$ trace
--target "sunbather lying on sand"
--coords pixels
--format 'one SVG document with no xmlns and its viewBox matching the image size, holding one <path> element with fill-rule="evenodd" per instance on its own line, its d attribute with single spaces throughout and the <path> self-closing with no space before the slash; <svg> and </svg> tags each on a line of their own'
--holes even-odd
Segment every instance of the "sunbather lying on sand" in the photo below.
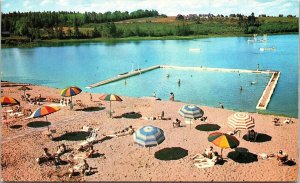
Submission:
<svg viewBox="0 0 300 183">
<path fill-rule="evenodd" d="M 73 156 L 73 159 L 84 159 L 92 157 L 93 154 L 99 150 L 94 150 L 92 145 L 89 150 L 85 152 L 77 154 Z"/>
<path fill-rule="evenodd" d="M 54 162 L 55 165 L 60 164 L 61 160 L 62 159 L 58 158 L 60 157 L 54 154 L 53 155 L 49 153 L 48 148 L 44 148 L 44 150 L 43 148 L 44 152 L 42 156 L 36 159 L 36 160 L 38 163 L 39 164 L 45 163 L 48 162 Z"/>
<path fill-rule="evenodd" d="M 78 172 L 82 174 L 83 175 L 90 175 L 91 173 L 91 169 L 92 169 L 86 161 L 87 160 L 83 160 L 83 163 L 77 164 L 74 165 L 69 168 L 69 174 L 70 172 L 69 176 L 70 178 L 75 174 L 73 173 Z"/>
<path fill-rule="evenodd" d="M 57 151 L 56 154 L 59 156 L 63 155 L 67 150 L 66 145 L 64 144 L 62 144 L 57 147 Z"/>
<path fill-rule="evenodd" d="M 197 154 L 191 158 L 193 161 L 194 165 L 198 168 L 206 168 L 211 167 L 218 163 L 222 161 L 222 158 L 217 154 L 214 155 L 212 159 L 206 157 L 201 154 Z"/>
<path fill-rule="evenodd" d="M 131 126 L 128 127 L 120 131 L 114 132 L 111 134 L 107 135 L 103 134 L 105 136 L 114 137 L 118 137 L 122 136 L 131 135 L 135 132 L 134 128 Z"/>
<path fill-rule="evenodd" d="M 265 160 L 266 159 L 270 159 L 271 157 L 275 157 L 275 155 L 273 154 L 260 153 L 259 155 L 258 153 L 258 158 Z"/>
<path fill-rule="evenodd" d="M 142 117 L 142 119 L 147 120 L 156 120 L 156 117 Z"/>
<path fill-rule="evenodd" d="M 79 151 L 85 151 L 89 150 L 90 147 L 94 145 L 93 144 L 92 142 L 88 142 L 88 143 L 81 145 L 76 149 Z"/>
</svg>

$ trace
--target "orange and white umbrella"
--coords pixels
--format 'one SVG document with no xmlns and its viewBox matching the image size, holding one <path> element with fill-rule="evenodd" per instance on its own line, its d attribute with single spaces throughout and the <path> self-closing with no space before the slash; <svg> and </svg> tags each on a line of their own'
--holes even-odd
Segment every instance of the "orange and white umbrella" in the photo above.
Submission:
<svg viewBox="0 0 300 183">
<path fill-rule="evenodd" d="M 233 129 L 240 130 L 249 129 L 254 127 L 255 125 L 253 117 L 246 113 L 242 112 L 237 112 L 228 117 L 228 126 Z"/>
</svg>

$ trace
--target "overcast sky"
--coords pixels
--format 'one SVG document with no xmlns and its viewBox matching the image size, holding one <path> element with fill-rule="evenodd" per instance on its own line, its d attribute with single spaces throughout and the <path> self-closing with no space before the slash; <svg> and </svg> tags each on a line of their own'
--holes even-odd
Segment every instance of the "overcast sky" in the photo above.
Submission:
<svg viewBox="0 0 300 183">
<path fill-rule="evenodd" d="M 232 13 L 241 13 L 245 15 L 250 15 L 253 11 L 256 15 L 260 14 L 275 15 L 282 14 L 286 15 L 291 14 L 299 17 L 299 0 L 1 0 L 1 9 L 4 13 L 16 11 L 24 12 L 31 11 L 76 11 L 83 12 L 87 11 L 90 12 L 94 11 L 103 13 L 109 11 L 134 11 L 140 9 L 155 9 L 161 14 L 165 14 L 169 16 L 173 16 L 179 14 L 193 14 L 208 13 L 228 15 Z"/>
</svg>

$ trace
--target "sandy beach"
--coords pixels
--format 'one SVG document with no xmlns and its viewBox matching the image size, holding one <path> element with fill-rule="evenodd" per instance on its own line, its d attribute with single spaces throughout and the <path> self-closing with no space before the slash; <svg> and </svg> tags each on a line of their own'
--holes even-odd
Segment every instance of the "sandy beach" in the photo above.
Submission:
<svg viewBox="0 0 300 183">
<path fill-rule="evenodd" d="M 104 140 L 94 145 L 94 149 L 98 150 L 100 157 L 88 158 L 87 161 L 90 166 L 96 168 L 97 172 L 89 176 L 75 176 L 71 178 L 62 175 L 67 169 L 67 165 L 58 167 L 43 165 L 38 165 L 35 159 L 43 154 L 43 148 L 47 147 L 51 152 L 55 152 L 58 145 L 63 143 L 72 148 L 82 141 L 60 140 L 51 140 L 41 133 L 48 128 L 32 128 L 27 126 L 28 122 L 45 121 L 45 117 L 27 120 L 21 119 L 14 123 L 23 126 L 15 130 L 2 123 L 2 154 L 1 158 L 2 176 L 4 181 L 60 181 L 64 180 L 73 181 L 210 181 L 296 181 L 298 173 L 298 119 L 291 118 L 295 123 L 276 126 L 271 122 L 276 116 L 282 121 L 287 117 L 249 113 L 255 120 L 255 130 L 261 134 L 261 140 L 257 142 L 250 142 L 243 139 L 247 131 L 242 131 L 240 136 L 235 135 L 240 142 L 239 147 L 247 148 L 250 153 L 257 154 L 261 153 L 276 154 L 280 149 L 289 154 L 289 158 L 294 158 L 297 164 L 293 166 L 279 166 L 275 156 L 266 160 L 257 158 L 247 159 L 243 162 L 237 162 L 226 156 L 235 149 L 223 149 L 224 164 L 202 169 L 195 167 L 191 159 L 193 155 L 203 152 L 206 147 L 213 146 L 217 152 L 221 150 L 206 139 L 211 132 L 196 130 L 197 126 L 206 123 L 197 119 L 191 128 L 183 122 L 184 127 L 174 128 L 171 122 L 177 118 L 183 121 L 182 117 L 178 114 L 178 110 L 185 104 L 180 102 L 164 101 L 155 100 L 151 97 L 139 98 L 120 96 L 123 100 L 122 102 L 112 102 L 113 116 L 116 118 L 108 118 L 109 102 L 99 100 L 100 94 L 92 94 L 94 100 L 90 102 L 90 94 L 83 92 L 73 97 L 73 101 L 80 100 L 88 107 L 84 108 L 75 105 L 73 111 L 65 106 L 58 112 L 48 115 L 48 121 L 58 130 L 54 135 L 54 139 L 58 139 L 67 132 L 78 132 L 85 124 L 95 128 L 99 128 L 98 137 L 103 138 L 102 134 L 106 134 L 111 131 L 120 130 L 131 125 L 137 129 L 146 125 L 151 125 L 161 128 L 165 135 L 165 141 L 158 146 L 150 148 L 150 154 L 148 149 L 135 145 L 132 136 L 116 137 Z M 224 132 L 233 131 L 227 125 L 227 118 L 236 111 L 212 107 L 200 106 L 207 118 L 207 124 L 218 124 L 221 128 L 216 131 Z M 60 99 L 60 89 L 31 85 L 32 90 L 26 91 L 33 97 L 40 95 L 44 98 L 50 97 Z M 29 104 L 21 100 L 22 91 L 18 90 L 19 86 L 6 86 L 2 84 L 3 96 L 13 97 L 20 101 L 23 108 L 34 110 L 40 106 Z M 160 160 L 160 154 L 167 148 L 176 149 L 180 152 L 187 152 L 187 155 L 177 160 Z M 146 120 L 141 117 L 158 116 L 163 109 L 166 118 L 171 118 L 171 120 Z M 136 119 L 126 118 L 123 114 L 131 112 L 139 113 Z M 60 159 L 64 159 L 68 156 L 64 154 Z M 43 102 L 43 105 L 52 104 L 48 102 Z M 2 108 L 3 112 L 9 108 Z"/>
</svg>

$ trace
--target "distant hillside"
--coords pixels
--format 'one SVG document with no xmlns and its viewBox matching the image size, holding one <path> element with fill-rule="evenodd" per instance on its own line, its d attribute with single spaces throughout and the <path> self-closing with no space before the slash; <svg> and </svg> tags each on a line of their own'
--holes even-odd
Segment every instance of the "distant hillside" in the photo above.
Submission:
<svg viewBox="0 0 300 183">
<path fill-rule="evenodd" d="M 160 15 L 156 10 L 138 10 L 133 12 L 109 12 L 103 13 L 88 12 L 84 13 L 68 12 L 40 12 L 18 13 L 3 14 L 2 21 L 2 44 L 9 45 L 13 45 L 30 42 L 56 39 L 60 40 L 75 39 L 108 39 L 117 38 L 154 39 L 158 38 L 167 39 L 171 37 L 177 39 L 189 37 L 230 36 L 245 36 L 255 34 L 275 34 L 298 33 L 299 18 L 295 17 L 255 17 L 253 13 L 248 16 L 239 14 L 227 17 L 222 15 L 218 16 L 206 15 L 194 15 L 185 16 L 179 15 L 175 17 L 168 17 L 164 15 Z"/>
</svg>

